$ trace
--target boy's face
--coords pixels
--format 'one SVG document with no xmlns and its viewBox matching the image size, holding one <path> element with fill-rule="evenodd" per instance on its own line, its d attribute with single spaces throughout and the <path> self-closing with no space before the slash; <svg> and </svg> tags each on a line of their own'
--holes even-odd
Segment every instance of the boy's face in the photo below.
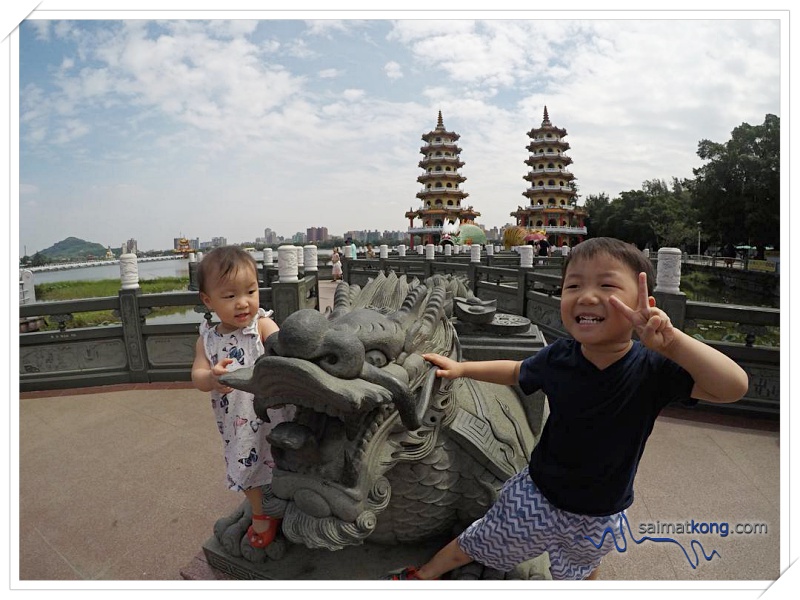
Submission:
<svg viewBox="0 0 800 600">
<path fill-rule="evenodd" d="M 631 339 L 633 328 L 629 320 L 610 304 L 609 297 L 615 296 L 629 307 L 636 309 L 638 298 L 638 275 L 629 266 L 607 254 L 598 254 L 593 257 L 570 262 L 564 278 L 561 300 L 561 319 L 568 333 L 583 345 L 589 345 L 627 342 Z"/>
<path fill-rule="evenodd" d="M 211 279 L 212 286 L 209 287 L 208 293 L 200 293 L 201 299 L 207 307 L 215 313 L 221 322 L 221 331 L 226 334 L 249 324 L 258 312 L 259 302 L 259 289 L 257 275 L 254 269 L 248 266 L 244 266 L 231 273 L 226 278 L 220 278 L 216 273 Z"/>
</svg>

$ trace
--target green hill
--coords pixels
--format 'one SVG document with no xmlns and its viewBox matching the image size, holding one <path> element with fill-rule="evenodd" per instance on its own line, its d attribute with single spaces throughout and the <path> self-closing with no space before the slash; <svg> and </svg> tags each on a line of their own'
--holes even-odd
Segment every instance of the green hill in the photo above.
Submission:
<svg viewBox="0 0 800 600">
<path fill-rule="evenodd" d="M 73 261 L 95 259 L 102 259 L 106 257 L 107 248 L 101 244 L 87 241 L 73 237 L 69 237 L 39 252 L 50 261 L 62 261 L 66 260 Z M 119 249 L 116 249 L 115 255 L 119 255 Z"/>
</svg>

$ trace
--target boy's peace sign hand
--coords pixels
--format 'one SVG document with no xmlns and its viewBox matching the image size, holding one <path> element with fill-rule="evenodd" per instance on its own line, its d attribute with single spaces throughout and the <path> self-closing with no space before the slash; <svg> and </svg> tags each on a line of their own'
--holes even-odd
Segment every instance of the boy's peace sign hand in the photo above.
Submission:
<svg viewBox="0 0 800 600">
<path fill-rule="evenodd" d="M 668 316 L 660 309 L 655 307 L 655 299 L 647 294 L 647 279 L 646 274 L 642 272 L 638 278 L 638 296 L 636 309 L 632 309 L 615 296 L 610 297 L 609 303 L 625 317 L 632 325 L 642 343 L 650 349 L 662 352 L 670 345 L 675 338 L 675 331 Z"/>
</svg>

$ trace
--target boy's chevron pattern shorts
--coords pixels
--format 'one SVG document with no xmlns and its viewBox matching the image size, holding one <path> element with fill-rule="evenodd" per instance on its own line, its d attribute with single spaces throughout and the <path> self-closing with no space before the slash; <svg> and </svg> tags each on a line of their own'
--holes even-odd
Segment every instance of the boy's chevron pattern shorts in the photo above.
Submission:
<svg viewBox="0 0 800 600">
<path fill-rule="evenodd" d="M 549 552 L 552 578 L 557 579 L 584 579 L 600 564 L 602 557 L 614 547 L 614 536 L 607 535 L 600 549 L 584 536 L 589 536 L 598 543 L 607 527 L 618 532 L 623 512 L 608 516 L 586 516 L 564 511 L 554 506 L 543 496 L 530 477 L 527 468 L 510 478 L 504 485 L 497 500 L 482 518 L 471 524 L 457 539 L 462 550 L 477 562 L 506 573 L 519 563 L 537 556 L 545 551 Z"/>
</svg>

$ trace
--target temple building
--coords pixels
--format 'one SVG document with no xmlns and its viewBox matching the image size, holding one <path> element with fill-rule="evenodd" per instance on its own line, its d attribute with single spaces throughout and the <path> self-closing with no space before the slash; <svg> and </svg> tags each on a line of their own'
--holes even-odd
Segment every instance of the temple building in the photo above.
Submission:
<svg viewBox="0 0 800 600">
<path fill-rule="evenodd" d="M 585 222 L 588 213 L 582 208 L 576 206 L 577 194 L 573 181 L 575 177 L 567 168 L 573 160 L 564 153 L 571 147 L 564 139 L 567 134 L 566 130 L 552 125 L 545 105 L 541 126 L 528 132 L 531 141 L 527 148 L 531 155 L 525 162 L 531 170 L 522 178 L 530 182 L 530 186 L 521 194 L 530 200 L 528 206 L 520 207 L 510 215 L 516 218 L 517 225 L 531 229 L 544 229 L 549 242 L 557 248 L 565 242 L 572 246 L 582 241 L 587 233 Z"/>
<path fill-rule="evenodd" d="M 416 180 L 424 186 L 416 195 L 423 203 L 417 208 L 412 208 L 404 214 L 409 221 L 410 246 L 415 247 L 415 236 L 419 242 L 437 244 L 441 241 L 442 227 L 447 223 L 473 224 L 474 219 L 481 214 L 475 211 L 472 206 L 462 207 L 461 202 L 470 195 L 459 187 L 467 179 L 458 171 L 464 164 L 459 157 L 461 150 L 456 143 L 460 135 L 445 129 L 441 111 L 439 111 L 437 124 L 434 130 L 422 135 L 422 140 L 426 143 L 419 149 L 424 158 L 417 165 L 425 171 Z M 414 218 L 422 220 L 422 227 L 414 227 Z"/>
</svg>

